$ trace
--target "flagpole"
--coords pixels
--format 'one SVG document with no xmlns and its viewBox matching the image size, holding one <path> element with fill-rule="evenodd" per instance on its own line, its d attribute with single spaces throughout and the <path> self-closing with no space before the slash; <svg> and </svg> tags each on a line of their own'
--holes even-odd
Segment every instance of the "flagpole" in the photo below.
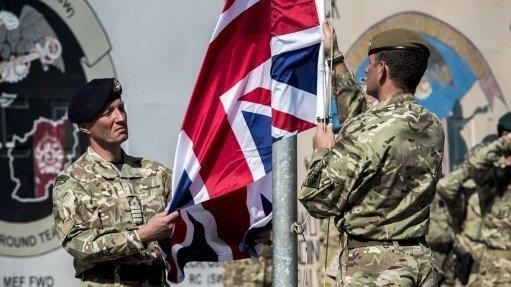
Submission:
<svg viewBox="0 0 511 287">
<path fill-rule="evenodd" d="M 296 287 L 298 283 L 297 280 L 298 271 L 297 258 L 297 237 L 292 231 L 292 227 L 297 218 L 297 176 L 296 172 L 297 162 L 297 137 L 295 136 L 284 138 L 274 143 L 272 147 L 273 192 L 273 264 L 274 268 L 273 273 L 273 286 L 284 287 Z"/>
</svg>

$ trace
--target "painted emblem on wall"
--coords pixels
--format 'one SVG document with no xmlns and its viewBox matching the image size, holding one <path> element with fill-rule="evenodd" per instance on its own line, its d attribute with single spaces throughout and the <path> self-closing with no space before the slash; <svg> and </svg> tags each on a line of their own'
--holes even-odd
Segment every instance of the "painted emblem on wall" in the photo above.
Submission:
<svg viewBox="0 0 511 287">
<path fill-rule="evenodd" d="M 420 32 L 428 43 L 432 51 L 427 70 L 416 91 L 416 97 L 418 102 L 436 114 L 441 120 L 446 130 L 447 139 L 446 154 L 444 158 L 444 169 L 450 169 L 462 161 L 468 149 L 466 141 L 462 133 L 468 123 L 474 119 L 477 115 L 491 113 L 496 105 L 508 105 L 487 62 L 477 48 L 468 38 L 451 26 L 429 15 L 415 12 L 404 12 L 389 17 L 374 25 L 365 32 L 348 51 L 346 59 L 350 67 L 356 67 L 355 74 L 359 80 L 365 77 L 364 71 L 368 63 L 367 56 L 367 48 L 372 35 L 384 30 L 391 28 L 405 27 Z M 471 137 L 478 139 L 491 132 L 496 130 L 494 122 L 478 132 L 485 135 L 475 134 Z M 476 104 L 475 108 L 471 107 L 470 112 L 464 111 L 463 101 L 471 94 L 471 105 Z"/>
<path fill-rule="evenodd" d="M 76 127 L 68 123 L 66 111 L 69 100 L 78 87 L 95 77 L 114 77 L 113 65 L 109 54 L 111 47 L 103 29 L 86 1 L 40 1 L 32 0 L 0 1 L 0 171 L 0 255 L 15 256 L 34 256 L 59 247 L 51 222 L 52 201 L 51 196 L 55 177 L 84 151 L 86 144 Z"/>
</svg>

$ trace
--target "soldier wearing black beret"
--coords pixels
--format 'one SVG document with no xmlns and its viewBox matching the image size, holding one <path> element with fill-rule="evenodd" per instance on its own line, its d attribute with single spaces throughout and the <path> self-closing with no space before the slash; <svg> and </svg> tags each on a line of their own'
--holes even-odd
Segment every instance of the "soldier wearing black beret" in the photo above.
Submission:
<svg viewBox="0 0 511 287">
<path fill-rule="evenodd" d="M 81 286 L 168 286 L 164 277 L 164 262 L 160 250 L 156 245 L 156 241 L 170 238 L 177 213 L 167 214 L 164 210 L 171 195 L 171 171 L 159 163 L 127 155 L 121 148 L 121 143 L 127 140 L 128 136 L 127 114 L 121 97 L 122 89 L 118 80 L 112 78 L 92 80 L 80 88 L 72 98 L 68 110 L 68 117 L 71 122 L 77 124 L 81 132 L 88 137 L 90 146 L 84 154 L 58 175 L 53 190 L 53 214 L 56 232 L 65 250 L 73 256 L 76 277 L 81 279 Z"/>
<path fill-rule="evenodd" d="M 430 53 L 428 45 L 419 33 L 406 29 L 390 29 L 374 35 L 368 48 L 368 59 L 366 93 L 356 82 L 344 63 L 344 58 L 338 47 L 336 38 L 330 23 L 324 25 L 324 51 L 332 70 L 332 90 L 343 125 L 338 137 L 334 136 L 331 125 L 319 124 L 313 140 L 314 152 L 307 175 L 298 196 L 300 201 L 311 215 L 318 218 L 333 217 L 341 238 L 340 266 L 337 280 L 338 286 L 437 286 L 440 270 L 425 240 L 429 225 L 429 209 L 435 194 L 435 186 L 440 176 L 445 134 L 437 117 L 416 102 L 414 96 L 415 90 L 426 70 Z"/>
<path fill-rule="evenodd" d="M 94 79 L 79 88 L 70 102 L 68 109 L 68 118 L 70 122 L 78 124 L 88 122 L 95 118 L 105 108 L 108 103 L 121 98 L 122 88 L 118 80 L 113 78 L 105 78 L 101 79 Z"/>
<path fill-rule="evenodd" d="M 499 119 L 497 127 L 498 135 L 500 136 L 504 136 L 510 133 L 511 133 L 511 112 L 509 112 L 500 117 Z"/>
</svg>

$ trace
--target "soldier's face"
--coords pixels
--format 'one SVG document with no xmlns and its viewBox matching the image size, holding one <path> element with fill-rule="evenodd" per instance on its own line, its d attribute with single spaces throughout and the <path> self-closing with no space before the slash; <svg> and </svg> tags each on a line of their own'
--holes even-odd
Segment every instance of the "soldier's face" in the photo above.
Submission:
<svg viewBox="0 0 511 287">
<path fill-rule="evenodd" d="M 377 99 L 378 99 L 379 79 L 380 81 L 379 73 L 380 65 L 381 61 L 378 61 L 375 55 L 376 54 L 373 54 L 369 56 L 369 63 L 365 70 L 366 76 L 366 84 L 367 88 L 366 93 L 371 96 Z"/>
<path fill-rule="evenodd" d="M 108 104 L 106 108 L 102 112 L 95 121 L 93 121 L 89 129 L 90 140 L 102 145 L 102 144 L 111 145 L 119 145 L 127 139 L 128 137 L 127 114 L 125 110 L 124 104 L 121 99 L 117 99 Z"/>
</svg>

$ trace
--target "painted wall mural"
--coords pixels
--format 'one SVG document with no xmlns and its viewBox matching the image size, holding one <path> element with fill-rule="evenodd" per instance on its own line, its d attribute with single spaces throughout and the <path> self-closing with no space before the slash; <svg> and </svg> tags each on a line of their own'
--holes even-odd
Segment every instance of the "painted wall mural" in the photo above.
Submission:
<svg viewBox="0 0 511 287">
<path fill-rule="evenodd" d="M 51 218 L 52 205 L 51 192 L 55 177 L 84 151 L 86 143 L 76 127 L 67 122 L 67 106 L 70 98 L 78 88 L 93 77 L 114 75 L 113 64 L 109 55 L 111 48 L 105 33 L 86 1 L 46 1 L 30 0 L 8 1 L 0 0 L 0 220 L 0 255 L 17 257 L 34 256 L 45 253 L 58 247 L 59 243 L 54 233 Z"/>
</svg>

